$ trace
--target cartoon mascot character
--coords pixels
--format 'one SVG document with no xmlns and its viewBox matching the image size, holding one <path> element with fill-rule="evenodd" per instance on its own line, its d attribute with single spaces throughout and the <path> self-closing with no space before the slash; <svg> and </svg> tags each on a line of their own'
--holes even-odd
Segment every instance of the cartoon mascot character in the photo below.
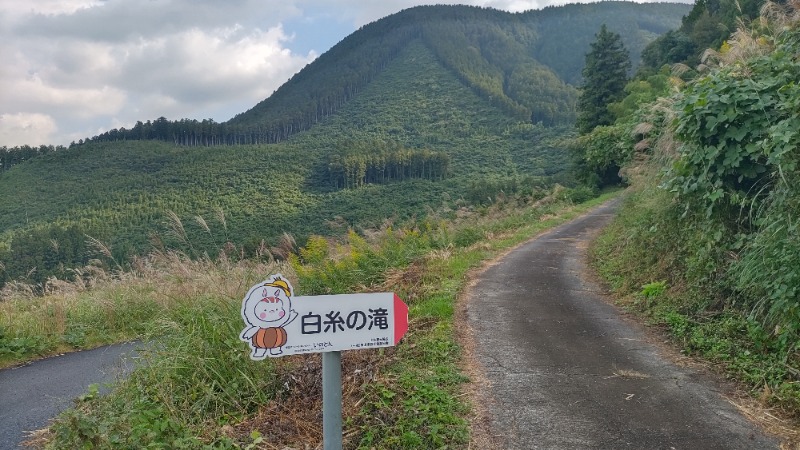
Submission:
<svg viewBox="0 0 800 450">
<path fill-rule="evenodd" d="M 291 308 L 292 287 L 280 274 L 276 274 L 251 288 L 243 300 L 241 313 L 246 326 L 240 336 L 241 340 L 249 343 L 252 349 L 251 360 L 262 360 L 268 356 L 278 356 L 283 353 L 282 348 L 287 343 L 287 334 L 284 327 L 290 323 L 297 317 L 298 313 Z"/>
</svg>

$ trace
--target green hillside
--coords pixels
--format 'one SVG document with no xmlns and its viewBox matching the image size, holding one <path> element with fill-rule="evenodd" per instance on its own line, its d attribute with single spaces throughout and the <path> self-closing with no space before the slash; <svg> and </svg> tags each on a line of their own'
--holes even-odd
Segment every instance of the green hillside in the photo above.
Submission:
<svg viewBox="0 0 800 450">
<path fill-rule="evenodd" d="M 338 44 L 296 75 L 267 99 L 229 121 L 227 125 L 236 127 L 257 126 L 268 134 L 267 139 L 278 141 L 297 130 L 307 129 L 334 112 L 367 85 L 407 43 L 418 37 L 433 51 L 440 63 L 483 98 L 502 108 L 517 119 L 551 124 L 571 124 L 574 119 L 575 85 L 579 83 L 585 54 L 601 25 L 605 23 L 612 31 L 620 33 L 636 64 L 642 49 L 660 34 L 680 26 L 682 16 L 690 11 L 690 6 L 685 4 L 639 4 L 631 2 L 602 2 L 583 5 L 569 5 L 515 14 L 490 9 L 464 6 L 423 6 L 409 9 L 367 25 Z"/>
<path fill-rule="evenodd" d="M 225 123 L 191 120 L 170 121 L 163 117 L 145 123 L 139 122 L 131 129 L 113 129 L 91 139 L 106 141 L 138 139 L 157 139 L 190 146 L 278 143 L 293 135 L 311 128 L 335 114 L 381 74 L 410 42 L 420 38 L 444 67 L 481 97 L 519 120 L 548 125 L 569 125 L 575 118 L 576 85 L 580 83 L 585 54 L 602 24 L 621 35 L 636 68 L 643 48 L 660 34 L 681 25 L 681 16 L 691 11 L 689 5 L 669 3 L 643 5 L 630 2 L 603 2 L 594 4 L 553 7 L 516 14 L 491 9 L 465 6 L 422 6 L 409 9 L 369 24 L 349 36 L 291 78 L 270 97 Z"/>
<path fill-rule="evenodd" d="M 620 35 L 626 48 L 630 51 L 633 69 L 637 68 L 640 64 L 642 52 L 646 46 L 660 35 L 681 26 L 681 16 L 689 13 L 691 5 L 670 3 L 641 4 L 614 1 L 597 3 L 565 5 L 561 7 L 549 7 L 539 11 L 527 12 L 522 19 L 532 27 L 538 29 L 541 36 L 547 36 L 547 39 L 540 39 L 533 45 L 533 55 L 537 60 L 551 68 L 559 77 L 568 83 L 578 85 L 581 80 L 581 71 L 584 65 L 584 56 L 589 50 L 589 45 L 594 39 L 600 24 L 605 23 L 609 30 Z M 579 53 L 574 49 L 582 49 Z"/>
<path fill-rule="evenodd" d="M 800 238 L 797 215 L 800 210 L 800 70 L 800 4 L 776 1 L 698 1 L 679 29 L 653 42 L 643 53 L 644 65 L 624 89 L 625 97 L 606 107 L 613 120 L 594 123 L 575 143 L 577 177 L 598 185 L 623 176 L 629 186 L 621 209 L 590 250 L 595 268 L 614 290 L 621 305 L 669 333 L 685 355 L 700 358 L 751 393 L 754 406 L 775 412 L 791 439 L 796 439 L 800 413 Z"/>
<path fill-rule="evenodd" d="M 33 157 L 0 173 L 0 283 L 19 278 L 40 284 L 49 276 L 70 276 L 70 268 L 98 258 L 108 265 L 125 264 L 130 255 L 163 246 L 180 249 L 192 255 L 215 254 L 224 247 L 250 256 L 278 246 L 286 231 L 301 242 L 311 234 L 338 234 L 347 226 L 362 228 L 380 225 L 386 219 L 423 218 L 430 210 L 485 203 L 499 193 L 529 192 L 564 177 L 568 158 L 559 140 L 571 131 L 577 90 L 532 56 L 532 43 L 563 38 L 563 34 L 541 35 L 528 23 L 537 14 L 515 15 L 487 9 L 460 7 L 417 7 L 363 27 L 308 66 L 266 100 L 225 124 L 158 121 L 130 130 L 113 130 L 87 143 Z M 630 6 L 632 15 L 664 11 L 665 5 L 608 4 L 586 9 L 583 32 L 590 39 L 604 20 L 626 18 L 617 9 Z M 201 127 L 191 147 L 179 127 L 194 124 Z M 664 22 L 676 21 L 687 7 L 670 5 Z M 231 130 L 250 135 L 247 146 Z M 573 58 L 582 59 L 584 50 L 575 48 Z"/>
</svg>

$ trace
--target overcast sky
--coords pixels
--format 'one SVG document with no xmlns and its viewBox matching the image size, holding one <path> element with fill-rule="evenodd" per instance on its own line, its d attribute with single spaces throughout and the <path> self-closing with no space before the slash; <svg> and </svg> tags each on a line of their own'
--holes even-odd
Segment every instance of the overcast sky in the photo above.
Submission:
<svg viewBox="0 0 800 450">
<path fill-rule="evenodd" d="M 411 0 L 0 0 L 0 145 L 67 144 L 113 128 L 132 127 L 137 120 L 147 121 L 163 116 L 171 120 L 183 118 L 226 120 L 263 100 L 301 68 L 362 25 L 418 4 L 455 3 L 489 6 L 515 12 L 568 2 L 561 0 L 435 0 L 430 2 Z"/>
</svg>

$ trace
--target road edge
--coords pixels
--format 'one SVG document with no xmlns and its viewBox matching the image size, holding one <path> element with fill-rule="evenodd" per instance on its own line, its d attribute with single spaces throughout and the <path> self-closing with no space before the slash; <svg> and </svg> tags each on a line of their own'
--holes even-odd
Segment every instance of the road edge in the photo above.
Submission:
<svg viewBox="0 0 800 450">
<path fill-rule="evenodd" d="M 500 252 L 492 258 L 484 261 L 480 266 L 469 270 L 466 275 L 464 285 L 456 300 L 454 319 L 456 334 L 456 340 L 462 351 L 460 368 L 469 380 L 462 385 L 462 393 L 467 399 L 467 403 L 470 407 L 468 449 L 495 449 L 504 448 L 504 441 L 501 436 L 493 434 L 491 428 L 491 412 L 495 403 L 494 397 L 490 393 L 489 384 L 485 368 L 478 358 L 475 349 L 477 344 L 473 328 L 470 323 L 467 316 L 467 309 L 472 298 L 471 294 L 479 276 L 515 250 L 536 240 L 560 227 L 589 215 L 612 202 L 621 201 L 622 193 L 564 222 L 543 230 L 520 242 Z"/>
</svg>

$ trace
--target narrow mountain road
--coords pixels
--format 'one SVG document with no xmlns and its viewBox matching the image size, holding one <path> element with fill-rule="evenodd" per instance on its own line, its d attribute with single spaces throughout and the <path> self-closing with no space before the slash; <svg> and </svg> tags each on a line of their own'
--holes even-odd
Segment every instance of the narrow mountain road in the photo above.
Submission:
<svg viewBox="0 0 800 450">
<path fill-rule="evenodd" d="M 87 392 L 88 386 L 94 383 L 102 384 L 112 382 L 118 377 L 127 374 L 133 365 L 129 359 L 141 344 L 137 343 L 126 343 L 66 354 L 33 362 L 21 367 L 0 370 L 0 450 L 17 449 L 26 436 L 26 432 L 32 431 L 46 427 L 49 421 L 62 411 L 71 406 L 73 399 Z"/>
<path fill-rule="evenodd" d="M 470 330 L 468 348 L 474 348 L 472 356 L 483 380 L 474 403 L 484 409 L 485 426 L 498 444 L 511 449 L 775 449 L 779 443 L 763 434 L 724 399 L 718 386 L 699 370 L 676 365 L 652 341 L 645 330 L 625 318 L 604 296 L 600 287 L 586 277 L 585 253 L 589 239 L 610 220 L 617 204 L 613 201 L 516 249 L 480 274 L 466 297 L 466 315 Z"/>
</svg>

